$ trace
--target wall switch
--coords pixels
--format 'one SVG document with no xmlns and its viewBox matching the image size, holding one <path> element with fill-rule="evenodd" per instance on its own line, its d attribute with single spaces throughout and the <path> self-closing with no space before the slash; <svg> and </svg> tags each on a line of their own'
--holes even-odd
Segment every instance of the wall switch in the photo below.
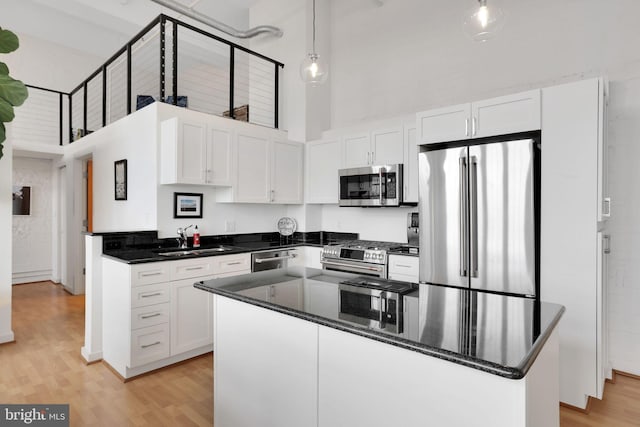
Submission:
<svg viewBox="0 0 640 427">
<path fill-rule="evenodd" d="M 225 221 L 225 231 L 228 232 L 235 232 L 236 228 L 236 224 L 235 221 Z"/>
</svg>

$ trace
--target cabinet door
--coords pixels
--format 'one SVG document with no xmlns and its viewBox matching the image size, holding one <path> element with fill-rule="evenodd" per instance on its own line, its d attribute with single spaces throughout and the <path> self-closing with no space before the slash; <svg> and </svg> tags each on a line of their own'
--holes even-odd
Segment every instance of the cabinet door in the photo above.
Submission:
<svg viewBox="0 0 640 427">
<path fill-rule="evenodd" d="M 407 203 L 418 203 L 419 193 L 418 155 L 419 149 L 417 138 L 417 130 L 415 123 L 411 125 L 405 125 L 404 130 L 404 150 L 403 191 L 403 201 Z"/>
<path fill-rule="evenodd" d="M 206 182 L 211 185 L 230 186 L 234 183 L 232 181 L 233 161 L 232 140 L 230 130 L 217 127 L 210 125 L 207 132 L 207 157 Z"/>
<path fill-rule="evenodd" d="M 373 165 L 396 164 L 403 163 L 404 158 L 403 129 L 399 125 L 398 127 L 382 130 L 373 131 L 371 134 L 371 164 Z"/>
<path fill-rule="evenodd" d="M 205 184 L 206 158 L 206 125 L 203 123 L 178 121 L 178 142 L 177 157 L 176 161 L 177 165 L 177 182 L 185 184 Z"/>
<path fill-rule="evenodd" d="M 472 129 L 472 137 L 485 137 L 526 131 L 537 130 L 541 128 L 541 118 L 540 89 L 476 102 L 472 103 L 472 114 L 473 118 Z"/>
<path fill-rule="evenodd" d="M 341 156 L 341 147 L 340 140 L 310 141 L 306 147 L 306 203 L 325 203 L 338 204 L 338 194 L 339 183 L 338 172 L 341 164 L 340 160 Z"/>
<path fill-rule="evenodd" d="M 364 133 L 362 134 L 350 135 L 342 138 L 343 162 L 344 168 L 367 166 L 371 164 L 371 146 L 369 133 Z"/>
<path fill-rule="evenodd" d="M 275 203 L 292 204 L 303 204 L 303 145 L 299 143 L 287 141 L 275 140 L 272 143 L 272 162 L 271 201 Z"/>
<path fill-rule="evenodd" d="M 291 281 L 270 286 L 270 301 L 276 304 L 291 308 L 303 310 L 303 284 L 302 279 L 296 279 Z"/>
<path fill-rule="evenodd" d="M 263 203 L 268 203 L 270 200 L 270 166 L 271 160 L 269 154 L 269 143 L 266 137 L 239 132 L 237 136 L 237 180 L 235 190 L 235 202 Z"/>
<path fill-rule="evenodd" d="M 441 108 L 417 113 L 417 120 L 419 144 L 444 142 L 467 139 L 471 136 L 471 104 L 463 104 L 459 105 Z"/>
<path fill-rule="evenodd" d="M 175 355 L 213 343 L 213 317 L 212 294 L 203 292 L 193 286 L 194 279 L 186 279 L 172 282 L 171 286 L 171 355 Z"/>
</svg>

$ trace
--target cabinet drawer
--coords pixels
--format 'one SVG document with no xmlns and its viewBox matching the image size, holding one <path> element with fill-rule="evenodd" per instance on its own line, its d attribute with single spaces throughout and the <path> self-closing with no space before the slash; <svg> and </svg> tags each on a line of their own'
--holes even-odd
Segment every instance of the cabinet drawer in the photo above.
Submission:
<svg viewBox="0 0 640 427">
<path fill-rule="evenodd" d="M 154 305 L 135 308 L 131 312 L 131 329 L 133 330 L 141 328 L 169 322 L 170 318 L 170 303 L 163 303 Z"/>
<path fill-rule="evenodd" d="M 395 273 L 389 273 L 388 278 L 390 280 L 403 282 L 414 283 L 418 283 L 419 281 L 419 276 L 417 275 L 407 275 Z"/>
<path fill-rule="evenodd" d="M 249 272 L 251 271 L 251 266 L 250 262 L 251 258 L 251 253 L 243 253 L 245 254 L 230 255 L 213 257 L 214 267 L 214 275 L 219 275 L 234 272 L 240 272 L 244 271 Z"/>
<path fill-rule="evenodd" d="M 160 283 L 159 284 L 155 284 L 136 287 L 131 289 L 131 308 L 141 307 L 146 306 L 168 302 L 170 301 L 169 283 Z"/>
<path fill-rule="evenodd" d="M 169 323 L 162 323 L 164 324 L 138 329 L 131 332 L 131 354 L 130 367 L 134 367 L 165 358 L 170 356 L 170 332 Z"/>
<path fill-rule="evenodd" d="M 212 261 L 215 257 L 209 257 L 205 258 L 199 258 L 174 261 L 171 267 L 171 272 L 172 280 L 178 280 L 212 275 L 213 273 L 214 262 Z"/>
<path fill-rule="evenodd" d="M 389 267 L 388 272 L 390 277 L 397 274 L 405 276 L 412 276 L 419 277 L 419 257 L 404 256 L 394 255 L 389 255 Z"/>
<path fill-rule="evenodd" d="M 131 286 L 137 286 L 163 282 L 170 280 L 169 262 L 158 262 L 156 263 L 140 264 L 131 266 Z"/>
</svg>

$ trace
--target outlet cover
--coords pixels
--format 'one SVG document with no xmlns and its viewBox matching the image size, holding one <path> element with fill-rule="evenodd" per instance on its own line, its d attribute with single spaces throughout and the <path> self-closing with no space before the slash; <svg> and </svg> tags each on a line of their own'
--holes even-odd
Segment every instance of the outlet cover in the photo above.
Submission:
<svg viewBox="0 0 640 427">
<path fill-rule="evenodd" d="M 236 228 L 236 224 L 235 221 L 225 221 L 225 231 L 228 232 L 235 232 Z"/>
</svg>

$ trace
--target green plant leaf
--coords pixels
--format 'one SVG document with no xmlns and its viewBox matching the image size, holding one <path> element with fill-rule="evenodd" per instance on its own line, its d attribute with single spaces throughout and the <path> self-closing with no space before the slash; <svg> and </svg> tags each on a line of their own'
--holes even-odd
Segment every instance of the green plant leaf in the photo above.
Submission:
<svg viewBox="0 0 640 427">
<path fill-rule="evenodd" d="M 12 32 L 8 30 L 0 29 L 0 53 L 9 53 L 16 50 L 19 46 L 19 41 L 17 36 Z"/>
<path fill-rule="evenodd" d="M 7 65 L 4 63 L 0 62 L 0 74 L 3 75 L 7 75 L 9 74 L 9 70 Z"/>
<path fill-rule="evenodd" d="M 9 103 L 14 106 L 19 106 L 25 101 L 28 96 L 28 91 L 24 84 L 20 81 L 14 79 L 7 75 L 0 74 L 0 98 L 2 98 Z"/>
<path fill-rule="evenodd" d="M 10 122 L 14 119 L 15 115 L 14 110 L 12 105 L 7 102 L 3 99 L 0 98 L 0 122 Z"/>
<path fill-rule="evenodd" d="M 3 123 L 1 121 L 0 124 L 0 158 L 2 158 L 2 143 L 5 141 L 6 137 L 5 127 Z"/>
</svg>

